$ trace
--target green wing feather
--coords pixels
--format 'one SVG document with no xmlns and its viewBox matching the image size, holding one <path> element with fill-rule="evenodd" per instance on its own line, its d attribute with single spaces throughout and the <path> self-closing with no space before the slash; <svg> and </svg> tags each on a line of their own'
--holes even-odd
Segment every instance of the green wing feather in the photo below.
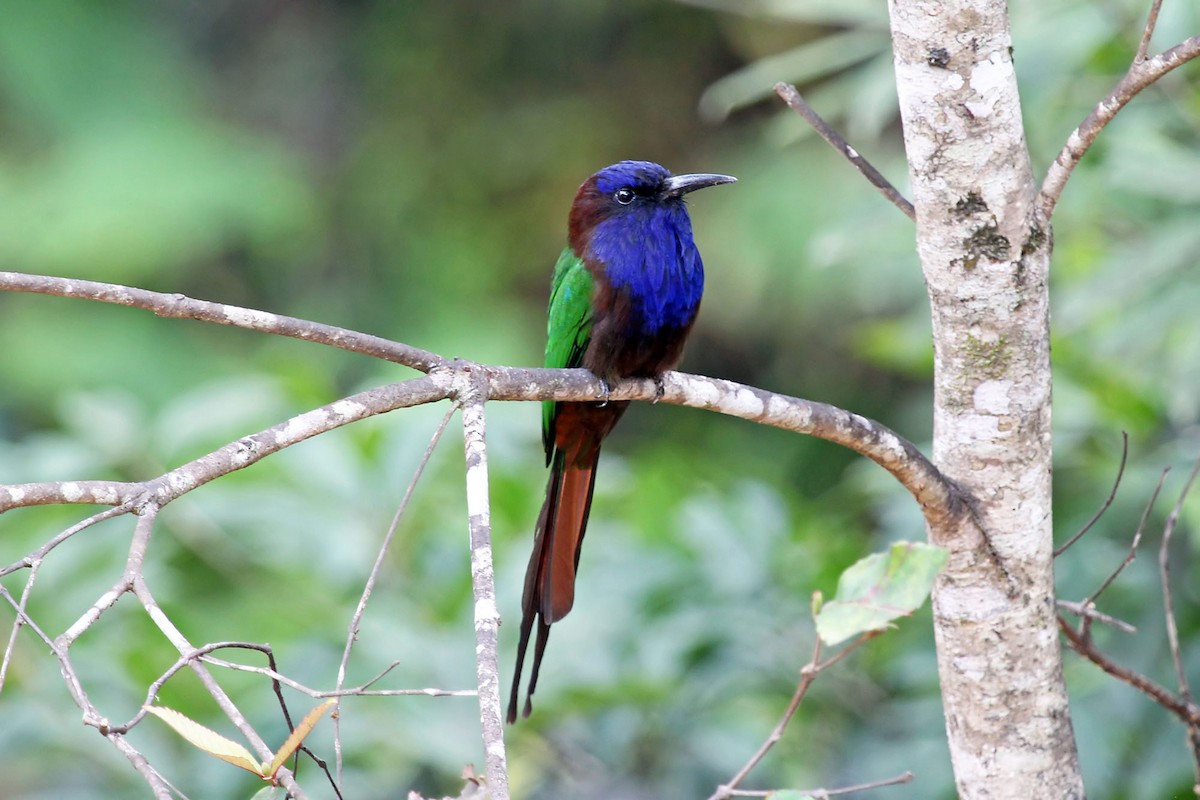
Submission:
<svg viewBox="0 0 1200 800">
<path fill-rule="evenodd" d="M 594 285 L 593 277 L 580 258 L 576 256 L 571 248 L 566 247 L 556 263 L 548 312 L 547 339 L 544 365 L 549 368 L 575 368 L 582 365 L 583 356 L 591 337 Z M 548 401 L 543 403 L 543 439 L 548 465 L 552 456 L 557 402 Z"/>
</svg>

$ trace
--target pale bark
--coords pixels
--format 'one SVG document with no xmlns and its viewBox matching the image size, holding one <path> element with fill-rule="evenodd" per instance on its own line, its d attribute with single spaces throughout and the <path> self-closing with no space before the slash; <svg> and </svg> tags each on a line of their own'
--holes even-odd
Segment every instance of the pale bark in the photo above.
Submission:
<svg viewBox="0 0 1200 800">
<path fill-rule="evenodd" d="M 934 622 L 950 750 L 959 793 L 963 798 L 1080 798 L 1084 796 L 1068 709 L 1055 616 L 1052 567 L 1050 381 L 1048 292 L 1049 232 L 1034 225 L 1035 186 L 1023 132 L 1006 5 L 996 0 L 889 0 L 897 80 L 917 225 L 917 245 L 931 303 L 935 358 L 934 463 L 974 499 L 976 519 L 930 523 L 930 537 L 950 549 L 950 561 L 933 594 Z"/>
</svg>

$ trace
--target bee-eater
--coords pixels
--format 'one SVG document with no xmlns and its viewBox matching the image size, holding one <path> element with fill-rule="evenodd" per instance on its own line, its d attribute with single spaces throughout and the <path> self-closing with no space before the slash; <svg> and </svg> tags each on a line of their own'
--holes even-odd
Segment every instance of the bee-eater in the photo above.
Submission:
<svg viewBox="0 0 1200 800">
<path fill-rule="evenodd" d="M 556 263 L 549 307 L 545 366 L 553 368 L 587 368 L 607 386 L 627 377 L 657 378 L 678 363 L 701 302 L 704 280 L 702 260 L 695 245 L 684 195 L 700 188 L 734 182 L 735 177 L 713 174 L 674 175 L 656 163 L 624 160 L 592 175 L 578 190 L 569 215 L 568 244 Z M 525 581 L 518 652 L 507 718 L 510 725 L 516 718 L 521 674 L 535 619 L 538 633 L 523 715 L 528 717 L 551 624 L 560 621 L 572 609 L 577 566 L 590 507 L 601 443 L 627 409 L 628 402 L 608 402 L 606 397 L 595 402 L 547 402 L 543 404 L 543 441 L 550 474 Z"/>
</svg>

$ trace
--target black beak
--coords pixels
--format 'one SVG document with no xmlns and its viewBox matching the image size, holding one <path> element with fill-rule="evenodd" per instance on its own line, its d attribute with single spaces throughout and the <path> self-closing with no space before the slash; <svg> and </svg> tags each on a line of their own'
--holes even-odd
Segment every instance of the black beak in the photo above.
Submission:
<svg viewBox="0 0 1200 800">
<path fill-rule="evenodd" d="M 724 184 L 735 183 L 737 179 L 731 176 L 716 174 L 705 174 L 694 174 L 678 175 L 667 178 L 664 182 L 661 194 L 662 198 L 678 198 L 685 194 L 702 188 Z"/>
</svg>

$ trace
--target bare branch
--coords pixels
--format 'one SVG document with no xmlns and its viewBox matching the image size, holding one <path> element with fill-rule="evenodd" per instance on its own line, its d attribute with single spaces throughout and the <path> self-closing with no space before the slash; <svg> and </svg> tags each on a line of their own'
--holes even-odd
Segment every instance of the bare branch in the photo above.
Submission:
<svg viewBox="0 0 1200 800">
<path fill-rule="evenodd" d="M 1180 698 L 1191 707 L 1193 699 L 1179 644 L 1179 634 L 1174 612 L 1169 567 L 1169 546 L 1183 506 L 1200 470 L 1200 459 L 1198 459 L 1182 489 L 1179 498 L 1166 520 L 1158 555 L 1158 564 L 1161 577 L 1167 638 L 1172 659 L 1176 672 Z M 1193 761 L 1195 784 L 1200 786 L 1200 728 L 1195 723 L 1187 726 L 1188 741 Z"/>
<path fill-rule="evenodd" d="M 2 692 L 15 648 L 19 632 L 27 615 L 28 600 L 36 581 L 42 561 L 38 560 L 31 563 L 29 572 L 18 603 L 16 604 L 13 624 L 8 641 L 5 647 L 2 662 L 0 662 L 0 692 Z"/>
<path fill-rule="evenodd" d="M 775 91 L 787 105 L 802 116 L 817 132 L 825 141 L 837 150 L 886 198 L 911 220 L 915 221 L 916 213 L 913 205 L 872 165 L 863 157 L 807 103 L 796 87 L 788 83 L 780 82 L 775 85 Z"/>
<path fill-rule="evenodd" d="M 485 403 L 487 399 L 486 385 L 477 375 L 471 390 L 461 393 L 466 466 L 466 494 L 474 601 L 474 625 L 476 640 L 476 657 L 481 729 L 485 752 L 488 793 L 493 800 L 508 800 L 509 794 L 499 677 L 498 642 L 499 613 L 496 600 L 491 541 L 489 489 L 487 461 Z"/>
<path fill-rule="evenodd" d="M 1144 510 L 1126 556 L 1123 560 L 1093 594 L 1081 603 L 1085 607 L 1093 607 L 1101 595 L 1136 558 L 1136 554 L 1147 522 L 1155 504 L 1170 468 L 1163 470 L 1152 494 Z M 1090 617 L 1085 616 L 1081 629 L 1082 635 L 1086 638 L 1090 638 Z"/>
<path fill-rule="evenodd" d="M 478 693 L 475 689 L 451 690 L 435 688 L 405 689 L 388 689 L 372 690 L 368 688 L 401 663 L 395 661 L 373 678 L 356 687 L 322 690 L 313 688 L 299 682 L 273 669 L 239 663 L 204 655 L 202 659 L 205 663 L 236 671 L 258 674 L 280 683 L 315 699 L 355 697 L 475 697 Z"/>
<path fill-rule="evenodd" d="M 817 636 L 814 645 L 812 655 L 809 662 L 801 671 L 801 678 L 783 715 L 768 737 L 751 757 L 726 784 L 719 786 L 707 800 L 723 800 L 729 797 L 739 784 L 781 738 L 788 724 L 798 710 L 812 683 L 820 672 L 817 668 L 822 650 L 822 640 Z"/>
<path fill-rule="evenodd" d="M 0 513 L 21 506 L 57 503 L 123 504 L 152 502 L 159 507 L 220 476 L 248 466 L 273 453 L 318 434 L 381 413 L 445 399 L 455 395 L 461 377 L 478 373 L 486 378 L 488 398 L 494 400 L 593 400 L 601 390 L 599 381 L 587 370 L 524 369 L 481 365 L 460 361 L 437 368 L 426 376 L 361 392 L 241 439 L 145 483 L 74 481 L 0 486 Z M 910 442 L 880 423 L 834 406 L 775 393 L 725 380 L 668 371 L 662 378 L 662 402 L 705 409 L 834 442 L 862 454 L 892 473 L 919 503 L 928 520 L 936 525 L 961 516 L 966 510 L 960 491 Z M 621 382 L 610 390 L 612 400 L 656 400 L 656 382 L 636 379 Z"/>
<path fill-rule="evenodd" d="M 1140 691 L 1188 725 L 1200 725 L 1200 707 L 1176 697 L 1171 691 L 1141 674 L 1117 664 L 1097 649 L 1092 641 L 1086 639 L 1070 625 L 1071 624 L 1059 614 L 1058 621 L 1059 628 L 1066 638 L 1069 645 L 1075 652 L 1084 657 L 1112 676 Z"/>
<path fill-rule="evenodd" d="M 726 784 L 719 786 L 707 800 L 722 800 L 736 796 L 766 796 L 778 790 L 764 791 L 746 791 L 735 789 L 782 737 L 791 720 L 795 715 L 813 682 L 822 671 L 838 663 L 862 645 L 882 634 L 881 630 L 866 632 L 831 658 L 821 662 L 822 642 L 819 636 L 815 642 L 811 659 L 801 670 L 801 678 L 785 712 L 768 737 L 751 757 Z M 821 790 L 807 792 L 813 794 L 823 791 L 828 795 L 839 794 L 912 780 L 912 773 L 905 773 L 909 778 L 902 780 L 890 779 L 886 782 L 832 790 Z"/>
<path fill-rule="evenodd" d="M 138 497 L 144 487 L 142 483 L 98 480 L 64 481 L 0 485 L 0 513 L 19 507 L 26 507 L 39 505 L 78 504 L 121 506 Z M 64 533 L 59 539 L 52 540 L 35 552 L 49 551 L 71 535 L 93 523 L 85 519 Z M 0 575 L 8 574 L 27 565 L 20 562 L 1 571 Z M 127 508 L 119 513 L 126 513 L 131 509 Z M 107 514 L 105 518 L 120 514 Z"/>
<path fill-rule="evenodd" d="M 456 409 L 452 408 L 447 412 L 434 432 L 426 449 L 412 476 L 381 544 L 375 561 L 364 585 L 363 591 L 348 628 L 344 649 L 337 676 L 336 688 L 339 692 L 344 687 L 349 659 L 360 630 L 361 621 L 383 565 L 385 557 L 399 524 L 406 510 L 420 478 Z M 343 754 L 340 733 L 341 707 L 339 702 L 333 715 L 336 782 L 340 787 L 342 780 Z"/>
<path fill-rule="evenodd" d="M 885 779 L 830 789 L 821 788 L 798 790 L 789 790 L 789 793 L 794 793 L 801 796 L 811 796 L 815 798 L 826 798 L 831 797 L 890 786 L 911 783 L 915 776 L 910 770 L 899 775 Z M 728 796 L 733 797 L 768 797 L 778 794 L 780 790 L 731 790 Z"/>
<path fill-rule="evenodd" d="M 50 650 L 56 659 L 72 699 L 84 713 L 84 723 L 102 728 L 104 723 L 99 713 L 90 702 L 66 650 L 60 647 L 53 638 L 40 627 L 27 613 L 21 605 L 1 583 L 0 586 L 0 597 L 10 604 L 25 627 L 29 628 Z"/>
<path fill-rule="evenodd" d="M 1191 38 L 1153 57 L 1145 58 L 1141 47 L 1126 74 L 1106 97 L 1098 103 L 1078 127 L 1069 135 L 1066 143 L 1048 170 L 1036 202 L 1036 211 L 1039 225 L 1045 227 L 1049 223 L 1055 207 L 1074 169 L 1107 124 L 1140 92 L 1160 79 L 1169 72 L 1200 55 L 1200 35 Z M 1155 4 L 1143 38 L 1143 46 L 1147 46 L 1156 19 L 1159 0 L 1155 0 Z"/>
<path fill-rule="evenodd" d="M 0 486 L 0 513 L 18 507 L 48 504 L 65 504 L 142 505 L 148 503 L 161 507 L 194 489 L 216 478 L 251 465 L 267 456 L 319 434 L 365 418 L 393 410 L 443 399 L 448 396 L 449 379 L 427 376 L 402 383 L 390 384 L 356 394 L 297 416 L 265 430 L 238 440 L 143 484 L 100 481 L 68 481 Z"/>
<path fill-rule="evenodd" d="M 113 506 L 69 528 L 20 560 L 0 569 L 0 577 L 26 568 L 32 572 L 20 601 L 0 586 L 0 594 L 17 610 L 17 626 L 28 626 L 51 647 L 86 722 L 118 741 L 137 717 L 121 729 L 113 728 L 89 702 L 67 656 L 70 645 L 126 593 L 132 593 L 181 657 L 151 687 L 152 694 L 186 665 L 193 671 L 221 709 L 265 760 L 270 751 L 208 670 L 208 665 L 258 673 L 271 679 L 278 695 L 283 684 L 314 696 L 445 694 L 472 694 L 439 690 L 376 690 L 343 688 L 348 657 L 379 566 L 369 576 L 360 606 L 350 624 L 343 662 L 334 692 L 317 692 L 279 673 L 267 648 L 269 668 L 253 667 L 215 658 L 210 653 L 222 647 L 266 647 L 224 642 L 196 649 L 159 607 L 141 573 L 156 515 L 168 503 L 216 478 L 248 466 L 291 445 L 358 420 L 400 408 L 451 399 L 463 408 L 467 464 L 467 492 L 476 616 L 478 693 L 491 796 L 507 798 L 497 650 L 498 624 L 490 543 L 484 407 L 488 400 L 593 400 L 601 390 L 598 380 L 588 371 L 506 368 L 445 359 L 395 343 L 361 339 L 359 335 L 275 315 L 105 284 L 0 273 L 0 287 L 77 297 L 146 308 L 162 315 L 199 319 L 317 341 L 427 369 L 426 376 L 365 391 L 302 414 L 234 442 L 145 482 L 67 481 L 0 486 L 0 512 L 23 506 L 63 503 L 100 504 Z M 612 400 L 657 400 L 709 410 L 832 441 L 867 456 L 893 474 L 917 500 L 932 528 L 945 530 L 970 515 L 969 505 L 958 489 L 914 445 L 878 423 L 835 407 L 777 394 L 728 381 L 671 372 L 663 376 L 661 389 L 651 380 L 628 380 L 611 389 Z M 59 545 L 97 521 L 130 512 L 139 516 L 123 574 L 56 642 L 38 628 L 23 610 L 42 560 Z M 304 797 L 290 770 L 277 775 L 292 797 Z M 825 663 L 814 662 L 812 675 L 843 658 L 856 644 Z M 380 560 L 395 530 L 394 524 L 380 551 Z M 410 484 L 396 521 L 414 489 Z M 450 415 L 429 444 L 431 451 Z"/>
<path fill-rule="evenodd" d="M 173 800 L 172 787 L 147 760 L 124 736 L 110 733 L 105 736 L 130 762 L 150 787 L 156 800 Z"/>
<path fill-rule="evenodd" d="M 1127 461 L 1128 453 L 1128 433 L 1122 430 L 1122 453 L 1116 477 L 1113 483 L 1112 489 L 1100 508 L 1087 523 L 1066 542 L 1052 552 L 1055 559 L 1068 549 L 1092 528 L 1108 509 L 1114 501 L 1123 476 Z"/>
<path fill-rule="evenodd" d="M 961 491 L 911 443 L 884 425 L 835 406 L 778 394 L 727 380 L 667 371 L 661 378 L 663 394 L 658 396 L 655 380 L 625 380 L 610 389 L 610 399 L 654 401 L 657 395 L 662 402 L 712 411 L 836 443 L 863 455 L 890 472 L 916 499 L 928 521 L 937 528 L 966 515 L 969 510 Z M 518 369 L 476 366 L 489 376 L 489 397 L 493 400 L 591 400 L 598 396 L 602 388 L 598 380 L 586 370 Z"/>
<path fill-rule="evenodd" d="M 137 574 L 131 582 L 131 590 L 143 607 L 150 618 L 181 655 L 194 653 L 196 649 L 161 609 L 140 572 L 151 530 L 158 509 L 153 507 L 141 511 L 129 561 L 131 570 L 136 563 Z M 270 761 L 273 756 L 273 751 L 260 736 L 204 664 L 199 659 L 189 658 L 187 663 L 207 692 L 230 720 L 239 730 L 262 760 Z M 277 781 L 287 789 L 290 798 L 294 800 L 304 800 L 307 796 L 289 769 L 282 766 L 276 774 Z"/>
<path fill-rule="evenodd" d="M 161 316 L 195 319 L 302 338 L 406 364 L 429 371 L 427 378 L 381 387 L 348 397 L 241 440 L 146 484 L 87 481 L 0 486 L 0 513 L 15 507 L 56 503 L 87 503 L 117 505 L 128 502 L 153 502 L 160 507 L 197 486 L 314 435 L 375 414 L 450 397 L 457 376 L 478 372 L 487 376 L 487 398 L 502 400 L 590 400 L 599 394 L 599 382 L 585 370 L 568 371 L 493 367 L 446 359 L 408 346 L 307 321 L 241 308 L 110 284 L 0 271 L 0 290 L 35 292 L 145 308 Z M 670 382 L 664 401 L 712 410 L 833 441 L 865 455 L 893 473 L 917 499 L 933 527 L 964 511 L 958 490 L 911 444 L 884 426 L 834 407 L 779 395 L 727 381 L 670 373 L 663 379 Z M 613 399 L 656 400 L 654 381 L 626 381 L 613 392 Z"/>
<path fill-rule="evenodd" d="M 441 357 L 415 347 L 338 327 L 242 307 L 189 298 L 181 294 L 166 294 L 123 285 L 49 276 L 0 271 L 0 291 L 24 292 L 83 299 L 145 309 L 160 317 L 186 319 L 219 324 L 320 343 L 411 367 L 426 373 L 446 361 Z"/>
<path fill-rule="evenodd" d="M 1148 55 L 1150 43 L 1157 23 L 1163 0 L 1153 0 L 1137 51 L 1134 63 L 1140 63 L 1145 61 Z"/>
<path fill-rule="evenodd" d="M 1113 627 L 1125 633 L 1136 634 L 1138 629 L 1129 623 L 1101 612 L 1092 605 L 1057 599 L 1056 606 L 1080 617 L 1084 617 Z"/>
</svg>

